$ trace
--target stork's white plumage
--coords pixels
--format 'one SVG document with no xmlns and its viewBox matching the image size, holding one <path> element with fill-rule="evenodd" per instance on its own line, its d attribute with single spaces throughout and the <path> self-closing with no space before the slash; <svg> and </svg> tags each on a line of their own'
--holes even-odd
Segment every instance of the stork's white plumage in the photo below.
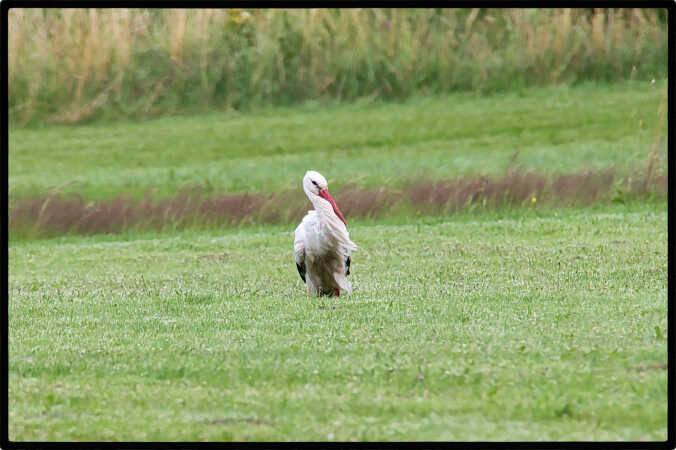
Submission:
<svg viewBox="0 0 676 450">
<path fill-rule="evenodd" d="M 306 284 L 308 294 L 339 296 L 341 290 L 351 293 L 351 284 L 346 277 L 349 273 L 351 251 L 358 247 L 350 240 L 345 219 L 328 191 L 328 183 L 322 175 L 314 171 L 308 171 L 303 178 L 303 188 L 305 192 L 315 209 L 308 212 L 294 232 L 294 250 L 295 260 L 300 276 Z"/>
</svg>

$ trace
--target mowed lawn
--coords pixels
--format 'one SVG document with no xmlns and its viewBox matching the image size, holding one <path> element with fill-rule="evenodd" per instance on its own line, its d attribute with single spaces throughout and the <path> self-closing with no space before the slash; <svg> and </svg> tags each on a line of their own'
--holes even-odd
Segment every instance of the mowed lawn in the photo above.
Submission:
<svg viewBox="0 0 676 450">
<path fill-rule="evenodd" d="M 353 254 L 354 295 L 331 299 L 308 298 L 293 265 L 291 226 L 158 234 L 68 238 L 9 242 L 9 436 L 11 440 L 117 440 L 121 441 L 284 440 L 663 440 L 667 439 L 667 215 L 664 203 L 577 210 L 453 216 L 442 219 L 413 218 L 385 224 L 351 223 L 351 237 L 361 248 Z"/>
<path fill-rule="evenodd" d="M 148 191 L 160 196 L 173 196 L 183 187 L 201 186 L 209 192 L 271 192 L 298 188 L 303 174 L 310 168 L 324 173 L 335 192 L 347 184 L 395 189 L 417 177 L 433 180 L 480 174 L 498 176 L 515 167 L 550 174 L 614 168 L 619 176 L 646 165 L 651 148 L 659 155 L 659 168 L 666 167 L 666 79 L 655 83 L 630 82 L 611 85 L 589 84 L 576 87 L 549 87 L 485 96 L 466 93 L 437 98 L 419 98 L 400 103 L 312 104 L 245 114 L 229 113 L 167 118 L 138 122 L 101 123 L 84 126 L 54 126 L 26 129 L 9 126 L 9 195 L 43 194 L 52 189 L 78 193 L 88 200 L 99 200 L 120 195 L 143 197 Z"/>
</svg>

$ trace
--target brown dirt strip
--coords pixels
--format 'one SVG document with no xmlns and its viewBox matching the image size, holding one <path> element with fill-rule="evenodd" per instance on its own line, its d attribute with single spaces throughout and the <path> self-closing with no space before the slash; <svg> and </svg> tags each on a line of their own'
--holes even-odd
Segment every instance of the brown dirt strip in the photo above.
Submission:
<svg viewBox="0 0 676 450">
<path fill-rule="evenodd" d="M 229 194 L 206 196 L 202 188 L 183 189 L 172 198 L 154 199 L 149 194 L 141 201 L 122 196 L 97 202 L 87 201 L 76 193 L 66 194 L 51 192 L 44 195 L 15 198 L 9 204 L 9 230 L 12 235 L 49 236 L 76 234 L 117 233 L 132 229 L 180 229 L 192 224 L 227 226 L 251 223 L 292 223 L 300 220 L 310 207 L 303 191 L 297 190 L 268 195 L 257 193 Z M 362 189 L 356 186 L 347 186 L 334 196 L 343 213 L 349 218 L 374 218 L 403 214 L 421 213 L 428 214 L 449 214 L 475 205 L 490 208 L 505 206 L 584 206 L 598 203 L 652 197 L 664 198 L 667 192 L 667 176 L 650 170 L 617 180 L 613 169 L 598 171 L 587 171 L 550 177 L 531 171 L 511 170 L 496 178 L 480 175 L 440 181 L 416 180 L 395 191 L 382 187 L 374 189 Z"/>
</svg>

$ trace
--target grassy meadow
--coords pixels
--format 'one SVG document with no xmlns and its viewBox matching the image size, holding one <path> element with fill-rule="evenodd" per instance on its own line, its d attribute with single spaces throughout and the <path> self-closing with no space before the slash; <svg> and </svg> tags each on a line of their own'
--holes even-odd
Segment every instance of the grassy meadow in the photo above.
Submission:
<svg viewBox="0 0 676 450">
<path fill-rule="evenodd" d="M 135 123 L 124 122 L 102 123 L 87 126 L 9 127 L 10 238 L 194 228 L 217 228 L 266 223 L 297 223 L 307 209 L 307 201 L 299 188 L 302 175 L 312 167 L 325 173 L 342 208 L 352 219 L 380 220 L 411 215 L 447 215 L 460 210 L 535 207 L 540 209 L 628 201 L 664 201 L 666 194 L 666 82 L 661 80 L 652 83 L 635 81 L 611 85 L 588 84 L 574 88 L 563 86 L 487 96 L 460 93 L 437 98 L 421 97 L 400 103 L 372 102 L 326 106 L 308 103 L 292 108 L 270 108 L 260 112 L 177 116 Z"/>
<path fill-rule="evenodd" d="M 439 98 L 421 97 L 401 103 L 365 102 L 325 107 L 312 102 L 292 108 L 273 108 L 258 112 L 168 117 L 149 121 L 102 123 L 82 127 L 60 126 L 9 129 L 9 189 L 11 197 L 43 193 L 58 188 L 61 193 L 77 192 L 89 200 L 100 200 L 121 193 L 141 198 L 150 188 L 157 196 L 169 196 L 186 187 L 199 186 L 213 192 L 272 192 L 298 189 L 302 176 L 309 167 L 324 168 L 332 189 L 339 191 L 344 185 L 353 184 L 368 188 L 383 186 L 397 188 L 414 178 L 442 179 L 474 174 L 498 175 L 513 167 L 549 173 L 566 173 L 615 167 L 622 175 L 647 164 L 650 151 L 655 149 L 662 168 L 666 167 L 666 79 L 655 82 L 631 82 L 609 85 L 592 83 L 575 88 L 560 86 L 485 96 L 460 93 Z"/>
<path fill-rule="evenodd" d="M 664 196 L 563 208 L 543 207 L 544 198 L 520 207 L 462 211 L 449 215 L 392 215 L 381 218 L 348 218 L 352 239 L 361 247 L 353 256 L 354 295 L 322 300 L 306 296 L 292 260 L 292 224 L 223 226 L 177 230 L 127 230 L 119 234 L 67 235 L 43 238 L 9 234 L 9 428 L 11 440 L 166 441 L 239 440 L 665 440 L 667 427 L 667 216 Z M 187 183 L 210 184 L 214 190 L 260 192 L 290 189 L 301 199 L 300 178 L 309 167 L 323 171 L 337 193 L 343 183 L 396 187 L 402 177 L 451 177 L 465 173 L 502 173 L 518 151 L 516 163 L 548 174 L 611 166 L 630 177 L 634 166 L 644 166 L 651 151 L 661 154 L 655 170 L 665 171 L 662 113 L 665 82 L 608 86 L 559 87 L 482 97 L 465 94 L 393 104 L 310 105 L 252 113 L 163 118 L 147 122 L 10 129 L 10 190 L 20 197 L 76 180 L 68 189 L 94 200 L 123 192 L 139 195 L 150 188 L 167 195 Z"/>
<path fill-rule="evenodd" d="M 667 439 L 667 146 L 666 11 L 649 9 L 359 10 L 40 10 L 10 9 L 9 39 L 9 439 L 17 441 L 663 441 Z M 292 259 L 293 228 L 309 207 L 300 183 L 307 169 L 324 173 L 359 248 L 352 255 L 353 294 L 328 299 L 307 296 Z"/>
<path fill-rule="evenodd" d="M 73 237 L 18 242 L 9 247 L 9 434 L 11 440 L 117 440 L 121 441 L 284 440 L 666 440 L 667 424 L 667 214 L 664 205 L 615 205 L 604 210 L 476 216 L 468 214 L 445 219 L 351 226 L 351 236 L 361 247 L 353 256 L 354 295 L 329 300 L 307 297 L 291 257 L 292 230 L 284 227 L 162 234 Z"/>
</svg>

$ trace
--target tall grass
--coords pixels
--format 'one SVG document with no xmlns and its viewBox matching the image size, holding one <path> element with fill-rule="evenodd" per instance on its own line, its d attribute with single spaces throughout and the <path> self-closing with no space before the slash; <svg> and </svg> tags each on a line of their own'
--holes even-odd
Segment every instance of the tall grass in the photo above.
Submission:
<svg viewBox="0 0 676 450">
<path fill-rule="evenodd" d="M 314 99 L 350 100 L 365 97 L 399 100 L 415 94 L 433 94 L 461 90 L 493 91 L 536 85 L 587 80 L 648 79 L 667 76 L 667 31 L 666 10 L 636 9 L 311 9 L 307 10 L 143 9 L 10 9 L 9 13 L 9 102 L 11 123 L 47 122 L 76 123 L 101 117 L 141 118 L 190 111 L 242 109 Z"/>
</svg>

